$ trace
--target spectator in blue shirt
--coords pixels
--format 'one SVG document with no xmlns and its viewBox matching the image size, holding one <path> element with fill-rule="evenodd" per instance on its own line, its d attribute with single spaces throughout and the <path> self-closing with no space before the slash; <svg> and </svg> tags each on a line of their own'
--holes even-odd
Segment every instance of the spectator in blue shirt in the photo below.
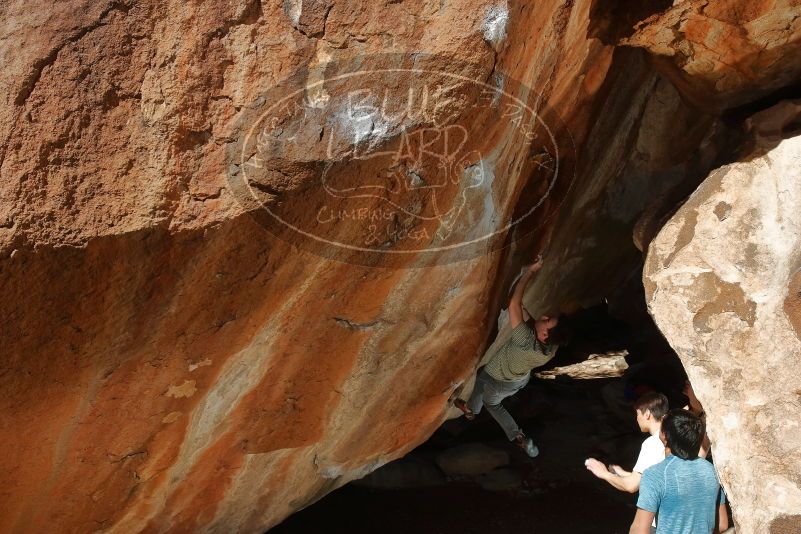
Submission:
<svg viewBox="0 0 801 534">
<path fill-rule="evenodd" d="M 728 528 L 728 519 L 723 492 L 713 465 L 698 455 L 705 432 L 703 421 L 686 410 L 672 410 L 665 418 L 662 424 L 660 437 L 665 445 L 667 456 L 665 460 L 645 470 L 642 475 L 636 515 L 629 534 L 649 534 L 654 517 L 656 517 L 656 534 L 708 534 L 717 533 Z M 719 522 L 716 529 L 716 517 Z"/>
</svg>

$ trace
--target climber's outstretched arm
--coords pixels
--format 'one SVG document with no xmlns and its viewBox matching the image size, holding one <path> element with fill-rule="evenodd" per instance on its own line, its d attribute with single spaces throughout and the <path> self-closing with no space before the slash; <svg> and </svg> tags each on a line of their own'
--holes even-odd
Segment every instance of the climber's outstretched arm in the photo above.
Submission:
<svg viewBox="0 0 801 534">
<path fill-rule="evenodd" d="M 510 324 L 512 328 L 515 328 L 524 321 L 524 313 L 522 305 L 522 301 L 526 286 L 534 275 L 542 266 L 542 259 L 539 255 L 535 261 L 522 276 L 515 287 L 508 306 Z"/>
</svg>

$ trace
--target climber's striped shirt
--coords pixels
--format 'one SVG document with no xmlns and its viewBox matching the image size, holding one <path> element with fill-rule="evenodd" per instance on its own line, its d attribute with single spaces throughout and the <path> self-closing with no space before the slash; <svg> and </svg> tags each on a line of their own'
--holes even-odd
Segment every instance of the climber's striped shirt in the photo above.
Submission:
<svg viewBox="0 0 801 534">
<path fill-rule="evenodd" d="M 486 372 L 492 377 L 498 380 L 509 381 L 520 380 L 528 376 L 532 369 L 545 365 L 554 357 L 558 346 L 553 344 L 539 342 L 534 331 L 525 322 L 521 322 L 517 327 L 512 330 L 511 337 L 498 351 L 485 366 Z"/>
</svg>

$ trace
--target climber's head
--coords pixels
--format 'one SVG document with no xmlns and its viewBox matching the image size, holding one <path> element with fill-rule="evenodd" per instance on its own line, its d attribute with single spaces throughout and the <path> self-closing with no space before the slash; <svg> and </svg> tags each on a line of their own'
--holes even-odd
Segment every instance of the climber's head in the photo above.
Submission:
<svg viewBox="0 0 801 534">
<path fill-rule="evenodd" d="M 558 317 L 545 315 L 543 315 L 534 322 L 534 327 L 538 340 L 543 343 L 550 341 L 551 334 L 550 331 L 556 327 L 559 321 Z"/>
</svg>

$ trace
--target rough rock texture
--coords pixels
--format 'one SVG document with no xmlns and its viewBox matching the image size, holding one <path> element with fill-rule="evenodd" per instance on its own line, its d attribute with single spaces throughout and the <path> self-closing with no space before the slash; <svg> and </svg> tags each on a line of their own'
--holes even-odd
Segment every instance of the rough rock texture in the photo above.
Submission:
<svg viewBox="0 0 801 534">
<path fill-rule="evenodd" d="M 651 244 L 644 274 L 649 310 L 673 347 L 677 350 L 707 414 L 716 466 L 732 503 L 738 533 L 777 533 L 801 531 L 801 376 L 795 371 L 801 364 L 801 330 L 799 326 L 801 247 L 801 106 L 787 102 L 754 117 L 750 123 L 758 137 L 752 152 L 738 162 L 715 170 L 670 220 Z"/>
<path fill-rule="evenodd" d="M 634 35 L 622 41 L 628 45 L 646 48 L 653 54 L 660 70 L 668 76 L 685 95 L 700 106 L 710 106 L 723 109 L 747 103 L 790 85 L 798 83 L 801 78 L 801 62 L 797 59 L 801 51 L 801 19 L 798 0 L 685 0 L 674 3 L 673 7 L 640 22 Z"/>
<path fill-rule="evenodd" d="M 605 354 L 590 354 L 587 360 L 579 363 L 560 367 L 556 367 L 540 372 L 533 373 L 537 378 L 548 379 L 554 379 L 558 376 L 566 376 L 577 379 L 590 379 L 619 377 L 623 375 L 628 367 L 625 357 L 628 355 L 628 351 L 624 351 L 604 353 Z"/>
<path fill-rule="evenodd" d="M 63 2 L 55 6 L 20 1 L 3 3 L 2 78 L 0 216 L 2 379 L 3 478 L 0 531 L 41 532 L 57 524 L 62 531 L 262 531 L 331 490 L 403 454 L 425 439 L 443 420 L 448 395 L 472 370 L 486 334 L 501 252 L 462 262 L 407 270 L 334 263 L 266 235 L 228 191 L 226 145 L 236 136 L 237 114 L 257 99 L 263 88 L 325 58 L 352 57 L 376 51 L 419 50 L 465 58 L 491 72 L 494 67 L 544 93 L 580 143 L 613 58 L 613 48 L 586 38 L 589 4 L 555 2 L 511 6 L 495 2 L 338 2 L 321 11 L 319 2 Z M 482 138 L 497 154 L 495 191 L 472 209 L 497 211 L 499 220 L 513 211 L 526 177 L 519 168 L 521 146 L 500 133 Z M 301 196 L 291 199 L 299 216 L 307 209 Z M 405 265 L 421 267 L 413 256 Z"/>
<path fill-rule="evenodd" d="M 656 218 L 657 225 L 666 208 L 684 199 L 727 152 L 727 147 L 741 135 L 715 117 L 688 106 L 675 88 L 633 57 L 616 75 L 607 98 L 599 103 L 592 126 L 581 148 L 580 164 L 574 186 L 568 193 L 562 210 L 547 231 L 545 247 L 548 260 L 537 278 L 531 283 L 524 301 L 531 314 L 566 312 L 594 303 L 641 272 L 641 252 L 631 237 L 644 218 Z M 500 334 L 485 356 L 486 361 L 507 338 L 511 329 L 499 324 Z M 629 50 L 617 50 L 618 57 L 628 59 Z"/>
<path fill-rule="evenodd" d="M 548 244 L 550 262 L 527 300 L 530 308 L 570 308 L 602 297 L 638 268 L 639 253 L 630 242 L 631 229 L 652 197 L 707 175 L 725 146 L 727 127 L 714 116 L 692 108 L 666 79 L 652 69 L 644 51 L 594 36 L 605 27 L 633 36 L 635 23 L 660 11 L 649 4 L 617 22 L 614 2 L 392 1 L 221 0 L 201 2 L 72 0 L 56 3 L 14 0 L 2 4 L 0 143 L 0 319 L 0 427 L 5 448 L 0 463 L 0 531 L 135 532 L 260 532 L 339 486 L 401 456 L 430 435 L 446 416 L 447 399 L 473 372 L 509 278 L 534 251 Z M 519 141 L 507 125 L 477 122 L 492 104 L 465 113 L 478 96 L 467 92 L 452 104 L 474 131 L 474 148 L 490 155 L 495 179 L 466 205 L 468 228 L 495 229 L 537 198 L 545 199 L 536 216 L 516 228 L 507 245 L 456 262 L 446 253 L 361 264 L 344 255 L 335 262 L 267 234 L 258 222 L 258 209 L 240 201 L 231 187 L 230 148 L 244 137 L 240 118 L 258 105 L 264 89 L 299 73 L 312 86 L 323 74 L 326 61 L 353 60 L 386 51 L 438 54 L 441 68 L 501 83 L 498 72 L 522 83 L 516 90 L 560 119 L 559 138 L 574 148 L 560 155 L 560 179 L 552 188 L 538 173 L 553 155 Z M 313 222 L 311 183 L 320 167 L 336 162 L 334 178 L 368 179 L 373 168 L 346 155 L 356 142 L 337 137 L 335 156 L 327 161 L 322 132 L 286 122 L 311 141 L 272 160 L 261 185 L 268 202 L 296 221 Z M 309 117 L 325 108 L 324 93 L 309 95 Z M 743 81 L 743 94 L 757 94 L 766 81 L 759 77 Z M 399 135 L 388 128 L 380 141 L 397 144 Z M 455 202 L 461 190 L 446 188 L 446 202 Z"/>
</svg>

